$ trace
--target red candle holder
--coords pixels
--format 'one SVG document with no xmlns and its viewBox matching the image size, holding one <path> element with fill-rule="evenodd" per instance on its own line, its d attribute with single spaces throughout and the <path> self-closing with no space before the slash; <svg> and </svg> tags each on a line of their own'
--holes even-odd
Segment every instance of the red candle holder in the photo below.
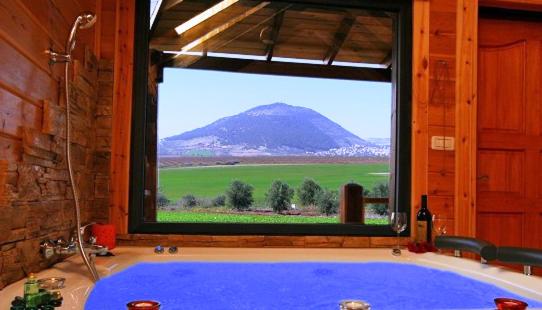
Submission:
<svg viewBox="0 0 542 310">
<path fill-rule="evenodd" d="M 522 301 L 514 299 L 508 298 L 495 298 L 494 301 L 496 305 L 498 310 L 522 310 L 527 309 L 528 304 Z"/>
<path fill-rule="evenodd" d="M 100 245 L 105 246 L 110 250 L 114 249 L 116 246 L 116 235 L 115 226 L 111 224 L 93 224 L 92 227 L 92 235 L 96 237 L 96 244 Z"/>
<path fill-rule="evenodd" d="M 156 301 L 142 300 L 138 300 L 140 301 L 133 301 L 128 303 L 127 306 L 128 310 L 159 310 L 160 308 L 160 303 Z"/>
</svg>

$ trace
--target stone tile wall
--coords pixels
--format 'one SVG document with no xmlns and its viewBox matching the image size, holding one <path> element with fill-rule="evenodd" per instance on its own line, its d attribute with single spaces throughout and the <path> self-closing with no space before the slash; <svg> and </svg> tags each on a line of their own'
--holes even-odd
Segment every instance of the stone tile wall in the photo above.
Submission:
<svg viewBox="0 0 542 310">
<path fill-rule="evenodd" d="M 39 253 L 39 243 L 45 239 L 68 238 L 73 231 L 75 221 L 73 196 L 71 191 L 65 156 L 65 113 L 64 100 L 62 96 L 58 102 L 43 101 L 42 126 L 41 130 L 21 126 L 22 142 L 19 159 L 15 161 L 0 160 L 0 289 L 7 285 L 24 277 L 29 273 L 43 269 L 55 263 L 57 259 L 45 261 Z M 88 51 L 84 60 L 73 63 L 73 80 L 70 87 L 72 115 L 72 160 L 75 172 L 76 185 L 81 197 L 82 219 L 83 223 L 94 221 L 104 222 L 108 220 L 110 155 L 111 143 L 111 115 L 113 84 L 112 63 L 107 61 L 98 62 Z M 59 89 L 63 94 L 63 83 L 59 83 Z"/>
</svg>

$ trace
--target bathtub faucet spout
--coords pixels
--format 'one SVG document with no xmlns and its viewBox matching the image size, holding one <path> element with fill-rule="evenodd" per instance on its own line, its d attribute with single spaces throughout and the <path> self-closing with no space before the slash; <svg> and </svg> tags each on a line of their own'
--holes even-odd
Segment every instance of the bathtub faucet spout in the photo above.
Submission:
<svg viewBox="0 0 542 310">
<path fill-rule="evenodd" d="M 77 243 L 77 235 L 75 232 L 70 238 L 68 242 L 62 237 L 56 240 L 45 240 L 40 243 L 40 247 L 42 255 L 45 259 L 49 259 L 54 256 L 65 256 L 75 254 L 80 252 Z M 95 244 L 96 240 L 95 236 L 90 236 L 87 241 L 83 240 L 83 248 L 86 253 L 93 256 L 98 255 L 105 255 L 108 251 L 107 247 Z M 93 223 L 81 227 L 81 235 L 84 235 L 86 228 L 93 224 Z"/>
</svg>

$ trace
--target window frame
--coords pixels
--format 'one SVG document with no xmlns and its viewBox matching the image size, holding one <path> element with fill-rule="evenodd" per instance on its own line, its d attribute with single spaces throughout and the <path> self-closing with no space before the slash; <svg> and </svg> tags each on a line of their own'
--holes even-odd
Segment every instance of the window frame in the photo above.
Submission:
<svg viewBox="0 0 542 310">
<path fill-rule="evenodd" d="M 149 36 L 150 0 L 145 1 L 136 1 L 135 18 L 133 99 L 131 133 L 130 172 L 128 227 L 128 233 L 167 234 L 243 235 L 305 235 L 396 236 L 389 225 L 341 224 L 254 224 L 208 223 L 168 223 L 150 222 L 145 220 L 145 189 L 147 141 L 147 125 L 158 120 L 148 118 L 147 106 L 150 99 L 148 92 L 149 60 Z M 412 1 L 382 0 L 295 0 L 287 1 L 267 0 L 274 2 L 283 2 L 305 4 L 326 7 L 335 7 L 383 10 L 396 13 L 396 21 L 393 26 L 395 47 L 392 54 L 392 78 L 392 134 L 394 143 L 391 147 L 390 164 L 394 169 L 390 181 L 393 197 L 388 197 L 394 210 L 406 212 L 410 223 L 411 211 L 411 138 L 412 32 Z M 410 236 L 411 228 L 409 224 L 401 236 Z"/>
</svg>

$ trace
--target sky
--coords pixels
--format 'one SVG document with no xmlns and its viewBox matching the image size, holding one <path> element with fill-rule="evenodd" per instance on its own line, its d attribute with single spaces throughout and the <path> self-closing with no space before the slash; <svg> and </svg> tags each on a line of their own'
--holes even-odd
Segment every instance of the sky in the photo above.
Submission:
<svg viewBox="0 0 542 310">
<path fill-rule="evenodd" d="M 371 82 L 330 79 L 277 76 L 175 68 L 165 68 L 164 73 L 164 82 L 159 84 L 158 121 L 158 135 L 160 139 L 205 126 L 221 118 L 234 115 L 255 107 L 279 102 L 312 109 L 322 114 L 361 138 L 389 138 L 391 126 L 391 83 Z"/>
</svg>

